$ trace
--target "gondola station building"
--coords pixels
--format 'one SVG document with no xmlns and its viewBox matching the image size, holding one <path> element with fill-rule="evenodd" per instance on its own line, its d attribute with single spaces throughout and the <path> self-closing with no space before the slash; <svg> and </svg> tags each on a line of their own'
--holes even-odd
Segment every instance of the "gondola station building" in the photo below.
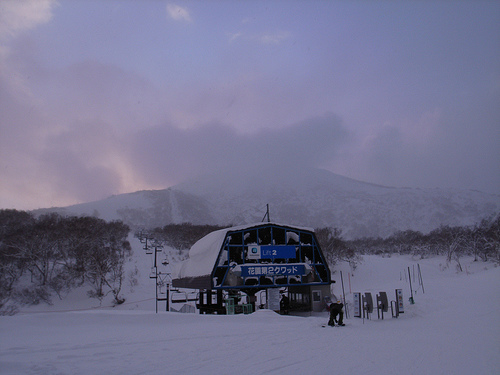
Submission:
<svg viewBox="0 0 500 375">
<path fill-rule="evenodd" d="M 177 278 L 172 281 L 173 288 L 195 289 L 199 291 L 198 308 L 201 313 L 231 314 L 241 312 L 245 313 L 255 311 L 257 299 L 262 307 L 274 310 L 280 310 L 280 300 L 287 299 L 286 311 L 292 314 L 315 311 L 322 311 L 330 297 L 331 274 L 323 253 L 312 229 L 267 222 L 252 225 L 233 227 L 212 232 L 193 245 L 189 252 L 189 258 L 182 263 Z"/>
</svg>

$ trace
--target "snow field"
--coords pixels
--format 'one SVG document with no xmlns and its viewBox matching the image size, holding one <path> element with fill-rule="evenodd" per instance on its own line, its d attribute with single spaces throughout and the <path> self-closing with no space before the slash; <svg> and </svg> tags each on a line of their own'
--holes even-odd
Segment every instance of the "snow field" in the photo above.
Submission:
<svg viewBox="0 0 500 375">
<path fill-rule="evenodd" d="M 269 310 L 259 310 L 252 315 L 216 316 L 167 312 L 154 313 L 154 301 L 133 302 L 153 297 L 154 289 L 148 285 L 153 280 L 141 278 L 143 284 L 127 289 L 127 305 L 88 311 L 33 313 L 42 309 L 38 306 L 12 317 L 0 317 L 0 374 L 249 374 L 294 374 L 317 373 L 356 374 L 497 374 L 500 367 L 500 325 L 497 318 L 500 305 L 500 269 L 486 263 L 463 259 L 462 267 L 467 265 L 467 272 L 457 273 L 453 265 L 447 266 L 442 258 L 415 260 L 408 256 L 393 256 L 389 258 L 365 256 L 362 263 L 353 271 L 346 263 L 337 268 L 343 272 L 347 301 L 352 300 L 347 281 L 350 275 L 351 291 L 372 292 L 373 298 L 379 291 L 386 291 L 390 300 L 394 298 L 394 288 L 403 288 L 406 312 L 395 320 L 386 312 L 384 320 L 377 320 L 376 310 L 369 320 L 354 318 L 346 319 L 346 327 L 320 327 L 329 319 L 326 312 L 307 317 L 281 316 Z M 415 305 L 408 304 L 409 286 L 402 272 L 419 263 L 421 268 L 425 292 L 413 281 Z M 333 287 L 336 295 L 341 294 L 340 275 L 337 271 L 332 277 L 338 281 Z M 63 309 L 65 301 L 58 301 L 51 309 Z M 131 262 L 131 266 L 141 266 L 139 260 Z"/>
</svg>

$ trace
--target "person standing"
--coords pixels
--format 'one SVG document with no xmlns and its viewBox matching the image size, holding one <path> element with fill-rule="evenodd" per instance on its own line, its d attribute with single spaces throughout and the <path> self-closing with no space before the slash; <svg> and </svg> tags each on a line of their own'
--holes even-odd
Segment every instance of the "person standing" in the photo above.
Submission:
<svg viewBox="0 0 500 375">
<path fill-rule="evenodd" d="M 290 314 L 289 313 L 289 300 L 288 298 L 284 293 L 280 301 L 280 313 L 286 315 Z"/>
</svg>

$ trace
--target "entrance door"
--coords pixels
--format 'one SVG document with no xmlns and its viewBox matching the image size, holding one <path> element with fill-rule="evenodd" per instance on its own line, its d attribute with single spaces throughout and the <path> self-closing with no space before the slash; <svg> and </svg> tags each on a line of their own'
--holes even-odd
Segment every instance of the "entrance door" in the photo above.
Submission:
<svg viewBox="0 0 500 375">
<path fill-rule="evenodd" d="M 322 291 L 318 289 L 316 290 L 312 290 L 312 310 L 318 312 L 322 311 L 324 306 L 322 299 Z"/>
</svg>

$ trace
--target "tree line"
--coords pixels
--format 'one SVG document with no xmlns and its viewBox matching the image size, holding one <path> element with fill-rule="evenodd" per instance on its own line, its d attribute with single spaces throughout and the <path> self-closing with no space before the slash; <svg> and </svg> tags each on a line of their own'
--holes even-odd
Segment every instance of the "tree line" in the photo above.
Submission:
<svg viewBox="0 0 500 375">
<path fill-rule="evenodd" d="M 315 234 L 328 262 L 332 267 L 339 261 L 349 261 L 354 268 L 359 259 L 361 254 L 374 254 L 378 255 L 391 254 L 410 254 L 423 258 L 435 255 L 444 255 L 448 262 L 455 261 L 458 269 L 462 272 L 462 266 L 460 261 L 463 256 L 473 256 L 475 261 L 490 261 L 500 266 L 500 214 L 482 221 L 472 226 L 442 226 L 426 234 L 412 230 L 399 231 L 386 238 L 362 238 L 351 240 L 343 240 L 341 229 L 328 227 L 315 229 Z"/>
<path fill-rule="evenodd" d="M 51 294 L 55 293 L 61 298 L 75 286 L 90 285 L 89 297 L 101 298 L 112 292 L 116 304 L 125 302 L 120 294 L 124 277 L 124 261 L 133 254 L 127 238 L 130 230 L 122 221 L 107 222 L 95 217 L 66 217 L 53 213 L 36 217 L 26 211 L 0 210 L 0 314 L 12 312 L 17 304 L 34 304 L 44 301 L 50 303 Z M 315 229 L 316 236 L 328 263 L 333 266 L 339 261 L 349 261 L 354 268 L 362 254 L 409 254 L 425 257 L 444 254 L 449 262 L 454 261 L 461 270 L 460 258 L 466 255 L 473 255 L 475 260 L 490 261 L 500 265 L 500 215 L 484 220 L 473 226 L 442 226 L 426 234 L 412 230 L 400 231 L 387 238 L 363 238 L 344 241 L 341 229 L 324 227 Z M 213 225 L 194 225 L 190 223 L 171 224 L 146 231 L 137 231 L 136 236 L 140 238 L 148 237 L 154 241 L 181 250 L 189 249 L 195 242 L 209 233 L 225 227 Z"/>
<path fill-rule="evenodd" d="M 194 225 L 188 222 L 178 224 L 169 224 L 162 227 L 157 227 L 151 230 L 140 230 L 136 231 L 135 236 L 139 238 L 149 238 L 154 239 L 155 242 L 164 244 L 173 248 L 181 250 L 190 249 L 194 243 L 211 232 L 225 228 L 228 226 L 208 225 Z"/>
<path fill-rule="evenodd" d="M 442 226 L 426 234 L 412 230 L 399 231 L 386 238 L 363 238 L 351 240 L 345 240 L 342 236 L 342 230 L 338 228 L 323 227 L 315 229 L 315 234 L 328 263 L 333 266 L 340 261 L 348 261 L 354 269 L 362 254 L 412 254 L 423 258 L 433 255 L 445 255 L 448 262 L 456 261 L 457 267 L 461 269 L 460 259 L 466 255 L 473 255 L 475 260 L 491 261 L 500 265 L 500 214 L 498 216 L 486 219 L 473 226 Z M 213 225 L 194 225 L 190 223 L 171 224 L 148 231 L 147 236 L 156 241 L 177 249 L 188 249 L 198 240 L 209 233 L 225 227 Z M 137 231 L 136 236 L 140 237 L 141 233 Z"/>
<path fill-rule="evenodd" d="M 364 238 L 348 241 L 346 245 L 357 253 L 362 254 L 410 254 L 422 257 L 427 257 L 433 255 L 445 255 L 448 262 L 456 261 L 458 270 L 462 270 L 460 259 L 464 256 L 473 256 L 475 261 L 490 261 L 500 266 L 500 215 L 491 218 L 485 219 L 473 226 L 442 226 L 426 234 L 414 230 L 399 231 L 387 238 Z"/>
<path fill-rule="evenodd" d="M 50 303 L 51 293 L 55 293 L 61 298 L 73 287 L 88 284 L 93 288 L 88 292 L 90 297 L 101 298 L 111 292 L 116 304 L 123 303 L 124 299 L 120 296 L 124 275 L 124 262 L 132 253 L 131 247 L 127 239 L 130 230 L 128 226 L 119 221 L 108 222 L 94 217 L 64 217 L 55 213 L 34 217 L 31 213 L 14 210 L 0 210 L 0 310 L 7 314 L 14 309 L 17 304 L 36 304 L 42 301 Z"/>
<path fill-rule="evenodd" d="M 342 236 L 342 230 L 338 228 L 323 227 L 323 228 L 315 228 L 315 235 L 322 250 L 328 264 L 332 267 L 339 261 L 348 261 L 354 270 L 360 260 L 359 254 L 356 250 L 349 242 L 344 240 Z"/>
</svg>

